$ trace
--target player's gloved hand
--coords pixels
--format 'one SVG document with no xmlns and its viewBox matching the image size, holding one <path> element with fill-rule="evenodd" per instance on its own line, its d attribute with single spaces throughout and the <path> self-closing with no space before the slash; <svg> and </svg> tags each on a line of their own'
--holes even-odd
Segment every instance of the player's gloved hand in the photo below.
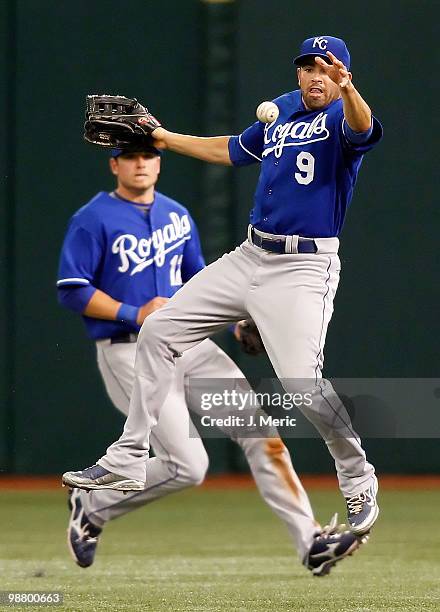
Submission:
<svg viewBox="0 0 440 612">
<path fill-rule="evenodd" d="M 139 308 L 137 319 L 138 326 L 142 324 L 145 318 L 160 308 L 168 302 L 170 298 L 160 297 L 162 296 L 157 296 Z"/>
<path fill-rule="evenodd" d="M 154 141 L 151 135 L 154 130 L 161 127 L 161 123 L 142 105 L 136 99 L 123 96 L 105 95 L 88 95 L 86 99 L 86 106 L 84 130 L 84 138 L 87 142 L 104 147 L 117 148 L 122 148 L 132 145 L 154 145 Z"/>
<path fill-rule="evenodd" d="M 251 318 L 237 323 L 234 333 L 235 336 L 240 343 L 242 350 L 247 354 L 255 356 L 265 352 L 265 349 L 258 329 L 255 323 Z"/>
</svg>

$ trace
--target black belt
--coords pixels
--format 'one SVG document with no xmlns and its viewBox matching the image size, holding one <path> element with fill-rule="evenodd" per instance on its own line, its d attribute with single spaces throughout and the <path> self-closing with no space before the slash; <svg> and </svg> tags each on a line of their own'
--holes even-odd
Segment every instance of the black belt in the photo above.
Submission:
<svg viewBox="0 0 440 612">
<path fill-rule="evenodd" d="M 127 334 L 123 334 L 113 337 L 110 338 L 110 343 L 112 344 L 127 343 L 133 343 L 137 342 L 138 336 L 138 334 L 134 333 L 125 333 Z"/>
<path fill-rule="evenodd" d="M 254 227 L 251 230 L 251 236 L 252 244 L 267 251 L 286 254 L 286 241 L 287 237 L 273 238 L 266 238 L 262 237 L 256 233 Z M 301 254 L 304 253 L 316 253 L 318 249 L 314 240 L 310 239 L 298 238 L 297 252 Z"/>
</svg>

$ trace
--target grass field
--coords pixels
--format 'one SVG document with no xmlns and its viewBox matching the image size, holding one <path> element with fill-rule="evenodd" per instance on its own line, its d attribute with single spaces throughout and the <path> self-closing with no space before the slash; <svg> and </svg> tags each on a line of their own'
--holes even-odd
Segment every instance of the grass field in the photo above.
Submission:
<svg viewBox="0 0 440 612">
<path fill-rule="evenodd" d="M 380 498 L 382 514 L 370 542 L 352 557 L 343 561 L 326 578 L 315 578 L 299 564 L 283 525 L 265 506 L 255 491 L 197 489 L 178 494 L 146 507 L 107 525 L 100 543 L 95 565 L 87 570 L 77 567 L 70 558 L 65 543 L 67 514 L 64 491 L 0 491 L 0 590 L 58 590 L 64 592 L 64 609 L 75 611 L 227 611 L 335 611 L 339 612 L 406 611 L 440 610 L 440 535 L 439 524 L 440 490 L 383 491 Z M 341 499 L 336 492 L 317 490 L 310 494 L 319 519 L 324 522 L 334 510 L 344 511 Z"/>
</svg>

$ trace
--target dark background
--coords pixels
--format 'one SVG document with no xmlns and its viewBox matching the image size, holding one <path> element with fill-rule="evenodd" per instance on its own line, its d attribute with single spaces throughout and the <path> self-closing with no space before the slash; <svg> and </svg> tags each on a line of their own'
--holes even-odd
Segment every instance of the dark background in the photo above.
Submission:
<svg viewBox="0 0 440 612">
<path fill-rule="evenodd" d="M 123 7 L 119 1 L 4 0 L 0 5 L 0 74 L 1 160 L 0 263 L 2 278 L 0 298 L 0 471 L 23 473 L 52 473 L 91 464 L 119 433 L 122 421 L 107 399 L 95 363 L 94 346 L 86 339 L 80 318 L 57 307 L 55 286 L 58 256 L 66 225 L 71 214 L 99 190 L 112 188 L 106 153 L 82 142 L 84 99 L 88 93 L 119 93 L 140 98 L 171 130 L 197 134 L 236 133 L 253 122 L 257 103 L 297 87 L 292 61 L 303 38 L 328 33 L 345 38 L 351 52 L 354 81 L 384 125 L 385 139 L 365 160 L 342 237 L 342 276 L 326 346 L 326 377 L 436 377 L 438 373 L 438 259 L 436 251 L 440 215 L 437 194 L 437 152 L 434 140 L 438 101 L 438 51 L 433 29 L 440 13 L 435 0 L 356 3 L 350 1 L 305 3 L 291 0 L 244 0 L 227 3 L 210 3 L 197 0 L 128 0 Z M 213 169 L 197 161 L 166 153 L 159 189 L 187 205 L 194 213 L 209 260 L 243 239 L 258 169 Z M 365 440 L 370 456 L 380 472 L 439 472 L 437 431 L 431 440 Z M 333 470 L 328 454 L 321 440 L 298 440 L 290 445 L 298 471 L 323 472 Z M 229 440 L 207 440 L 214 471 L 241 469 L 244 463 Z M 229 337 L 220 338 L 250 376 L 271 376 L 267 361 L 243 359 Z"/>
</svg>

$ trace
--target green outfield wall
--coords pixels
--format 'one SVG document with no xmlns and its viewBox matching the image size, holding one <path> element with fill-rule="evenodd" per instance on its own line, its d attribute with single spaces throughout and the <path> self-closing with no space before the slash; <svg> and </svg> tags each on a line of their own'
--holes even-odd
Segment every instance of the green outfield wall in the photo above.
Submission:
<svg viewBox="0 0 440 612">
<path fill-rule="evenodd" d="M 341 256 L 343 270 L 326 347 L 326 375 L 338 377 L 436 377 L 439 372 L 439 259 L 436 252 L 440 214 L 435 134 L 439 88 L 433 60 L 438 54 L 433 28 L 440 14 L 437 1 L 361 2 L 341 1 L 331 9 L 327 3 L 306 4 L 292 0 L 247 0 L 219 4 L 188 0 L 127 0 L 123 10 L 116 0 L 61 2 L 54 0 L 5 0 L 0 3 L 1 77 L 0 113 L 3 136 L 0 142 L 1 181 L 0 296 L 0 471 L 23 473 L 51 473 L 90 464 L 119 433 L 123 421 L 106 398 L 95 363 L 94 347 L 86 338 L 79 318 L 57 306 L 55 286 L 58 255 L 69 216 L 99 190 L 112 188 L 106 153 L 82 143 L 84 99 L 88 93 L 119 93 L 140 98 L 171 130 L 200 134 L 225 126 L 225 132 L 237 132 L 253 122 L 256 104 L 297 86 L 292 59 L 302 39 L 315 34 L 331 33 L 345 39 L 351 51 L 354 81 L 385 126 L 385 140 L 365 161 L 342 237 Z M 200 227 L 202 242 L 210 259 L 243 239 L 258 169 L 231 169 L 218 176 L 201 162 L 165 153 L 159 189 L 190 207 Z M 380 472 L 440 472 L 438 431 L 430 440 L 366 440 L 366 445 Z M 326 448 L 320 440 L 300 440 L 290 445 L 299 471 L 324 472 L 333 470 Z M 221 439 L 207 442 L 214 472 L 245 468 L 233 444 Z M 252 377 L 272 375 L 267 361 L 242 359 L 229 336 L 219 338 Z M 225 116 L 215 105 L 218 81 L 231 106 Z M 216 79 L 212 72 L 220 64 L 224 48 L 236 57 Z M 220 203 L 215 199 L 215 180 L 222 192 Z"/>
</svg>

